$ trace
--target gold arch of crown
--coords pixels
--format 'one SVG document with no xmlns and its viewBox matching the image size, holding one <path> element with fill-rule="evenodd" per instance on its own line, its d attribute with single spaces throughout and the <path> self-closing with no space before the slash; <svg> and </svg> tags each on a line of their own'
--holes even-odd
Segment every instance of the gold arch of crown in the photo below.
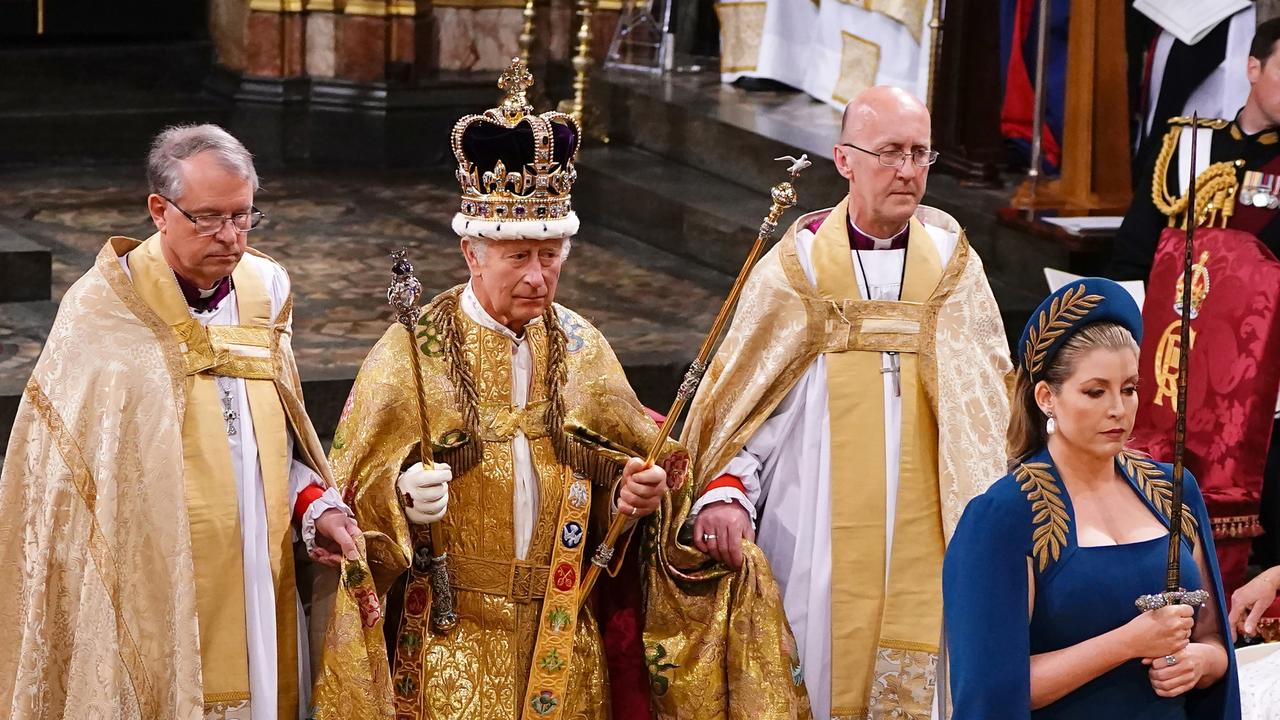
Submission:
<svg viewBox="0 0 1280 720">
<path fill-rule="evenodd" d="M 533 78 L 525 63 L 517 57 L 500 76 L 497 84 L 505 93 L 501 104 L 482 113 L 465 116 L 454 124 L 450 142 L 459 166 L 455 172 L 462 190 L 461 211 L 465 216 L 485 220 L 551 220 L 565 217 L 571 210 L 571 189 L 576 177 L 575 163 L 581 140 L 581 126 L 571 115 L 552 111 L 536 116 L 525 92 L 533 85 Z M 522 168 L 509 169 L 500 161 L 490 170 L 481 171 L 466 157 L 462 143 L 466 130 L 476 122 L 489 122 L 511 130 L 524 121 L 533 130 L 534 162 Z M 564 122 L 575 131 L 574 145 L 568 160 L 562 165 L 554 161 L 554 122 Z"/>
</svg>

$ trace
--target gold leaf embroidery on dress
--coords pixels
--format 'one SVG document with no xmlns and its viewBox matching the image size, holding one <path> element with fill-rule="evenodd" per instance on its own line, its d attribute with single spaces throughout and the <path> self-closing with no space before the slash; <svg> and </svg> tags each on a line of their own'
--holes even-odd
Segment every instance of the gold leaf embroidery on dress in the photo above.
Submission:
<svg viewBox="0 0 1280 720">
<path fill-rule="evenodd" d="M 1168 521 L 1171 515 L 1173 487 L 1172 483 L 1149 457 L 1132 450 L 1123 450 L 1120 455 L 1120 461 L 1125 471 L 1133 477 L 1144 495 Z M 1185 537 L 1193 538 L 1197 536 L 1197 522 L 1184 502 L 1182 516 L 1182 531 Z"/>
<path fill-rule="evenodd" d="M 1076 322 L 1080 320 L 1102 300 L 1102 296 L 1094 294 L 1086 294 L 1086 286 L 1082 284 L 1075 288 L 1069 289 L 1061 296 L 1054 299 L 1048 311 L 1041 311 L 1034 324 L 1030 327 L 1025 353 L 1029 372 L 1033 377 L 1043 369 L 1043 364 L 1048 350 L 1059 337 Z"/>
<path fill-rule="evenodd" d="M 1060 489 L 1049 470 L 1048 463 L 1022 463 L 1015 472 L 1015 476 L 1032 507 L 1034 513 L 1033 552 L 1038 562 L 1039 569 L 1042 573 L 1051 561 L 1057 561 L 1066 542 L 1069 525 L 1069 519 Z"/>
</svg>

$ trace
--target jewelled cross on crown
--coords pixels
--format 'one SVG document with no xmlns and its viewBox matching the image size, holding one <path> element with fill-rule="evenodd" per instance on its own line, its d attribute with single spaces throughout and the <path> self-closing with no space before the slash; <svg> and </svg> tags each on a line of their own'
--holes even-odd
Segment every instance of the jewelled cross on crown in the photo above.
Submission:
<svg viewBox="0 0 1280 720">
<path fill-rule="evenodd" d="M 518 58 L 514 58 L 507 69 L 499 76 L 498 87 L 505 91 L 505 95 L 499 106 L 503 114 L 510 122 L 514 123 L 522 117 L 533 113 L 533 109 L 526 96 L 526 92 L 533 84 L 534 79 L 525 62 Z"/>
</svg>

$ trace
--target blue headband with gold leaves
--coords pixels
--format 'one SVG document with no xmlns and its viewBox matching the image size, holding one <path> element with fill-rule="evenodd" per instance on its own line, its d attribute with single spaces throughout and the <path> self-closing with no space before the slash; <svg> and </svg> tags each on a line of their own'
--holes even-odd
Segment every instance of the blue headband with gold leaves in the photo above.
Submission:
<svg viewBox="0 0 1280 720">
<path fill-rule="evenodd" d="M 1142 335 L 1141 311 L 1128 291 L 1115 282 L 1104 278 L 1090 277 L 1070 282 L 1048 296 L 1033 313 L 1020 338 L 1017 350 L 1019 362 L 1028 373 L 1033 383 L 1041 379 L 1053 358 L 1070 337 L 1087 325 L 1098 322 L 1113 322 L 1127 329 L 1140 344 Z"/>
</svg>

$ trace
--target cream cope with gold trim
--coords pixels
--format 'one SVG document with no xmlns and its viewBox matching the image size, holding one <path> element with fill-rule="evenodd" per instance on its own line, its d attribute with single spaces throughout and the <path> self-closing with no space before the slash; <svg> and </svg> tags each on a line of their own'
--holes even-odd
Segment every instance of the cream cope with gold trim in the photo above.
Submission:
<svg viewBox="0 0 1280 720">
<path fill-rule="evenodd" d="M 1008 408 L 1006 377 L 1011 369 L 1003 328 L 980 263 L 952 218 L 936 210 L 921 206 L 911 224 L 901 302 L 861 299 L 845 226 L 847 201 L 830 211 L 814 238 L 811 256 L 817 282 L 811 283 L 797 255 L 797 232 L 820 215 L 803 216 L 753 271 L 728 337 L 718 352 L 695 399 L 683 439 L 696 458 L 695 481 L 703 488 L 746 444 L 821 354 L 825 357 L 830 425 L 831 585 L 831 714 L 843 718 L 896 711 L 927 719 L 932 705 L 941 618 L 940 575 L 943 547 L 966 502 L 1001 473 Z M 881 377 L 881 352 L 898 352 L 901 362 L 901 444 L 892 552 L 885 570 L 885 411 Z M 924 222 L 959 234 L 957 246 L 945 268 Z"/>
<path fill-rule="evenodd" d="M 291 718 L 297 711 L 297 610 L 289 504 L 287 436 L 293 432 L 296 455 L 329 483 L 321 447 L 304 409 L 288 334 L 291 300 L 272 318 L 269 299 L 256 264 L 274 261 L 250 249 L 233 274 L 242 326 L 203 327 L 193 319 L 154 236 L 145 242 L 112 237 L 91 269 L 66 293 L 40 360 L 24 393 L 0 484 L 0 542 L 17 550 L 0 558 L 0 572 L 21 599 L 0 610 L 0 706 L 13 707 L 14 717 L 40 717 L 43 706 L 96 707 L 131 718 L 226 716 L 246 707 L 249 693 L 238 501 L 214 374 L 245 378 L 267 502 L 268 540 L 277 611 L 278 716 Z M 130 252 L 130 276 L 121 267 L 117 258 Z"/>
</svg>

